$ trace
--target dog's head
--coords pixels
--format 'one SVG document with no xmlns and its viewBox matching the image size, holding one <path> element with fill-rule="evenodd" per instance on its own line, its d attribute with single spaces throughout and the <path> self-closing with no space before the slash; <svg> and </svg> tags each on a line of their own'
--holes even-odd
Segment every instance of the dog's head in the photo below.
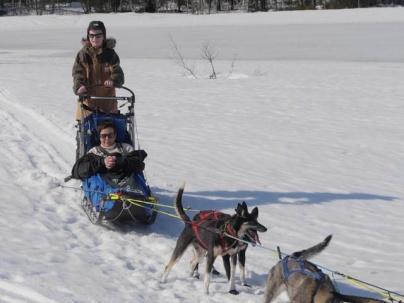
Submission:
<svg viewBox="0 0 404 303">
<path fill-rule="evenodd" d="M 266 232 L 267 228 L 263 225 L 258 222 L 258 208 L 254 207 L 250 214 L 248 210 L 247 204 L 244 202 L 240 203 L 242 204 L 238 203 L 236 210 L 235 208 L 237 220 L 240 224 L 237 233 L 238 238 L 243 239 L 249 242 L 254 246 L 257 244 L 261 244 L 259 240 L 258 233 L 256 232 Z"/>
</svg>

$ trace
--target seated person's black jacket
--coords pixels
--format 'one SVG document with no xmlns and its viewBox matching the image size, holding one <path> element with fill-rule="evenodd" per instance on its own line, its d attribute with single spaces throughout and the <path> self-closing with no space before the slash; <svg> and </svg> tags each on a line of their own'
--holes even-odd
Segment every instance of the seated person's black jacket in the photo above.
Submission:
<svg viewBox="0 0 404 303">
<path fill-rule="evenodd" d="M 124 173 L 122 174 L 141 173 L 144 169 L 145 165 L 143 161 L 146 158 L 147 154 L 144 150 L 136 150 L 129 153 L 124 156 L 119 153 L 110 154 L 117 157 L 116 162 L 116 166 L 108 171 L 106 167 L 105 168 L 104 157 L 100 156 L 90 153 L 83 156 L 77 160 L 72 169 L 72 177 L 76 179 L 84 179 L 89 177 L 98 173 Z"/>
</svg>

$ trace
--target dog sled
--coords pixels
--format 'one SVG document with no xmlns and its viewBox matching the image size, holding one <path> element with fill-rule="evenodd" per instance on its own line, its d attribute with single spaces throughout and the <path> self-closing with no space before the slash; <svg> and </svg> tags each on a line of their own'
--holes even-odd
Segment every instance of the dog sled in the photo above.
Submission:
<svg viewBox="0 0 404 303">
<path fill-rule="evenodd" d="M 96 174 L 82 180 L 82 190 L 83 196 L 81 204 L 90 221 L 95 224 L 101 224 L 106 222 L 119 223 L 139 222 L 145 224 L 153 224 L 157 215 L 157 200 L 152 194 L 143 172 L 127 174 L 113 173 Z M 135 151 L 139 149 L 139 144 L 135 144 L 137 139 L 134 108 L 135 98 L 133 91 L 125 87 L 119 88 L 128 92 L 130 96 L 105 97 L 83 96 L 79 97 L 80 110 L 82 111 L 82 117 L 76 125 L 77 129 L 76 144 L 77 142 L 76 156 L 76 160 L 80 158 L 88 152 L 91 148 L 100 144 L 99 134 L 96 126 L 105 121 L 113 122 L 116 128 L 116 141 L 118 144 L 125 143 L 132 145 Z M 107 114 L 102 112 L 96 108 L 90 108 L 83 102 L 86 100 L 96 100 L 99 102 L 118 102 L 119 113 Z M 83 115 L 85 111 L 88 115 Z"/>
</svg>

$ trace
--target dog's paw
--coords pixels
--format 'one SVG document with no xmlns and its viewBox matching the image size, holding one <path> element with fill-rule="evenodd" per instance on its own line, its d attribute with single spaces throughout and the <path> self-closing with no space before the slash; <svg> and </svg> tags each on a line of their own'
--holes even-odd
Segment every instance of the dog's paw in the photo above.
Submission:
<svg viewBox="0 0 404 303">
<path fill-rule="evenodd" d="M 228 292 L 233 295 L 237 295 L 240 293 L 235 289 L 233 289 Z"/>
<path fill-rule="evenodd" d="M 191 276 L 196 279 L 200 279 L 200 277 L 199 273 L 195 272 L 191 275 Z"/>
<path fill-rule="evenodd" d="M 220 275 L 222 274 L 214 268 L 212 270 L 212 275 L 217 275 L 215 276 Z"/>
<path fill-rule="evenodd" d="M 243 286 L 251 288 L 252 286 L 249 284 L 245 282 L 243 282 L 242 285 Z"/>
<path fill-rule="evenodd" d="M 166 274 L 162 274 L 162 276 L 160 278 L 160 283 L 166 283 L 167 281 L 167 275 Z"/>
</svg>

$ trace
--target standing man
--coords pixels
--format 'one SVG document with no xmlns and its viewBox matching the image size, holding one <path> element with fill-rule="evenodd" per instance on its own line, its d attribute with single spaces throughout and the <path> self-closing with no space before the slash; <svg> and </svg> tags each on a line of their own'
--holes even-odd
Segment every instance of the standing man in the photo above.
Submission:
<svg viewBox="0 0 404 303">
<path fill-rule="evenodd" d="M 73 90 L 76 95 L 85 95 L 101 97 L 111 97 L 115 96 L 115 87 L 121 87 L 124 83 L 124 74 L 120 65 L 120 61 L 119 57 L 114 50 L 116 44 L 116 40 L 112 38 L 106 38 L 106 29 L 102 21 L 91 21 L 87 29 L 87 38 L 82 39 L 83 48 L 78 53 L 75 60 L 72 72 L 73 80 Z M 117 100 L 85 100 L 84 104 L 92 110 L 98 110 L 107 113 L 117 113 Z M 76 112 L 76 121 L 84 117 L 88 116 L 91 112 L 87 110 L 82 110 L 79 105 Z"/>
</svg>

